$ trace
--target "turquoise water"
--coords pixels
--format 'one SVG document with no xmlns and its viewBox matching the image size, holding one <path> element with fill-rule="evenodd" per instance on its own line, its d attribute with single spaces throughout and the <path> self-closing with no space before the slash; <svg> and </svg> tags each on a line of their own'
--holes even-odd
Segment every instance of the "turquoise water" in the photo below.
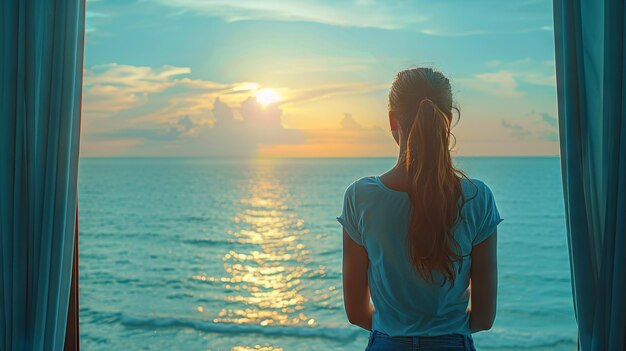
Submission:
<svg viewBox="0 0 626 351">
<path fill-rule="evenodd" d="M 348 324 L 343 312 L 341 286 L 341 228 L 336 221 L 345 187 L 357 177 L 382 173 L 395 163 L 391 158 L 361 159 L 268 159 L 264 160 L 83 158 L 80 165 L 79 193 L 80 223 L 80 310 L 81 346 L 86 350 L 363 350 L 368 333 Z M 572 350 L 576 348 L 576 327 L 573 313 L 560 174 L 558 158 L 462 158 L 456 161 L 470 176 L 484 180 L 494 191 L 504 221 L 499 228 L 499 295 L 497 320 L 492 330 L 474 335 L 478 350 Z"/>
</svg>

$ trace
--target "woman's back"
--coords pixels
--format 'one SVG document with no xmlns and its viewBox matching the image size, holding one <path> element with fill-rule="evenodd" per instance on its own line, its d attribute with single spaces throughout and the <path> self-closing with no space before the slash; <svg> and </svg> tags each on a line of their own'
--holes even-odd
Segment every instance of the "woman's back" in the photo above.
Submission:
<svg viewBox="0 0 626 351">
<path fill-rule="evenodd" d="M 433 273 L 434 282 L 429 282 L 419 275 L 409 257 L 407 246 L 407 234 L 412 208 L 408 193 L 389 189 L 377 175 L 359 179 L 350 185 L 345 192 L 343 212 L 338 219 L 352 240 L 366 249 L 369 262 L 367 277 L 372 301 L 375 307 L 372 323 L 372 331 L 379 331 L 391 336 L 432 336 L 452 333 L 470 335 L 468 304 L 470 296 L 469 285 L 472 247 L 487 239 L 501 221 L 491 190 L 480 180 L 460 178 L 464 202 L 459 202 L 461 219 L 452 229 L 454 239 L 458 243 L 460 259 L 454 263 L 456 278 L 451 282 L 438 272 Z"/>
<path fill-rule="evenodd" d="M 501 220 L 491 191 L 483 182 L 470 180 L 452 162 L 451 149 L 455 139 L 452 133 L 454 104 L 450 82 L 442 73 L 429 68 L 418 68 L 402 70 L 395 77 L 389 92 L 388 115 L 391 134 L 399 147 L 396 165 L 382 176 L 391 188 L 377 176 L 362 178 L 350 185 L 345 192 L 343 214 L 337 218 L 343 225 L 343 290 L 346 313 L 350 322 L 371 331 L 369 344 L 372 350 L 403 349 L 400 345 L 438 345 L 451 351 L 473 349 L 471 333 L 489 329 L 495 318 L 497 287 L 497 263 L 496 226 Z"/>
</svg>

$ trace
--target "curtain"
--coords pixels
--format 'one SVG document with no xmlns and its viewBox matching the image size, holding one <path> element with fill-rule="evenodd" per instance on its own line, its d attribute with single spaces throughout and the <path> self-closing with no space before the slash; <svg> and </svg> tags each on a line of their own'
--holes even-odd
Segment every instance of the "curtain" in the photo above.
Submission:
<svg viewBox="0 0 626 351">
<path fill-rule="evenodd" d="M 2 0 L 0 4 L 0 350 L 63 350 L 66 334 L 73 264 L 77 258 L 75 253 L 77 213 L 77 179 L 82 89 L 83 54 L 85 19 L 85 2 L 78 0 Z"/>
<path fill-rule="evenodd" d="M 72 271 L 69 306 L 67 322 L 65 344 L 64 351 L 77 351 L 80 349 L 79 326 L 79 287 L 78 283 L 79 273 L 78 269 L 79 263 L 79 249 L 78 232 L 79 234 L 78 225 L 78 205 L 76 211 L 76 222 L 74 242 L 74 255 Z"/>
<path fill-rule="evenodd" d="M 554 24 L 560 143 L 563 183 L 574 307 L 579 330 L 579 348 L 583 350 L 626 350 L 626 99 L 626 69 L 624 21 L 626 17 L 624 0 L 554 0 Z"/>
</svg>

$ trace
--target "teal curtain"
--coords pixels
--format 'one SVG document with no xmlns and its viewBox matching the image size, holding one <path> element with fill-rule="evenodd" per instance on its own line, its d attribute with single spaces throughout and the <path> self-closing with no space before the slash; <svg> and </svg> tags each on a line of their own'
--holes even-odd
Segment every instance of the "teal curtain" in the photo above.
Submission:
<svg viewBox="0 0 626 351">
<path fill-rule="evenodd" d="M 626 40 L 624 22 L 626 18 L 624 0 L 554 0 L 554 20 L 560 143 L 564 193 L 574 306 L 579 329 L 579 347 L 583 350 L 626 350 L 626 140 Z"/>
<path fill-rule="evenodd" d="M 1 0 L 0 5 L 0 350 L 63 350 L 65 340 L 75 244 L 78 158 L 81 110 L 85 6 L 84 1 L 28 0 Z"/>
</svg>

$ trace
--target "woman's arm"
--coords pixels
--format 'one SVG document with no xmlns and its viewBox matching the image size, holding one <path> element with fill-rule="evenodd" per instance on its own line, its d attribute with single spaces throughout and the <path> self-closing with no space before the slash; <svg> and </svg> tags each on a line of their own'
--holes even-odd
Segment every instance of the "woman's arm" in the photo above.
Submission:
<svg viewBox="0 0 626 351">
<path fill-rule="evenodd" d="M 370 302 L 370 295 L 368 281 L 368 268 L 369 262 L 367 252 L 364 247 L 354 242 L 344 230 L 343 235 L 343 289 L 344 305 L 347 317 L 350 323 L 371 331 L 372 321 L 373 307 Z"/>
<path fill-rule="evenodd" d="M 470 298 L 471 302 L 470 313 L 470 328 L 472 333 L 484 330 L 489 330 L 492 326 L 496 316 L 497 294 L 497 230 L 485 240 L 473 247 L 471 255 L 472 259 L 470 274 Z"/>
</svg>

